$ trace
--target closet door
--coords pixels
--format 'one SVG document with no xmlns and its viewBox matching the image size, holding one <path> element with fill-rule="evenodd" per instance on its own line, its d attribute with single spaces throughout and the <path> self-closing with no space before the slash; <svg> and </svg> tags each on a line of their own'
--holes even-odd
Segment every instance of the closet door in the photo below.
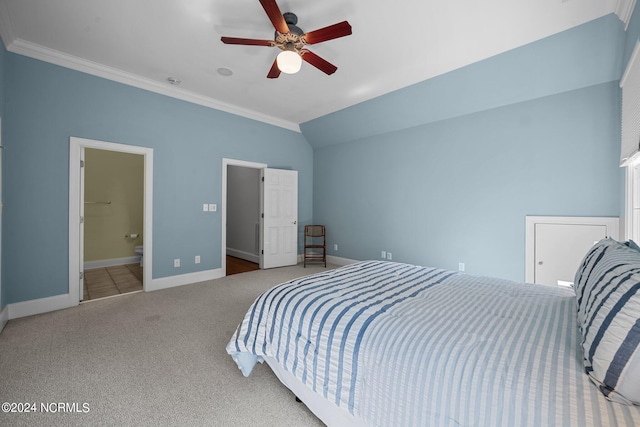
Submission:
<svg viewBox="0 0 640 427">
<path fill-rule="evenodd" d="M 553 286 L 572 283 L 579 264 L 592 246 L 600 240 L 607 237 L 618 238 L 619 224 L 619 219 L 614 217 L 528 217 L 526 219 L 526 282 Z"/>
<path fill-rule="evenodd" d="M 535 237 L 536 241 L 535 250 L 535 272 L 534 283 L 549 285 L 557 285 L 558 281 L 565 282 L 573 282 L 575 274 L 581 261 L 593 244 L 606 237 L 607 226 L 601 225 L 557 224 L 536 224 Z"/>
</svg>

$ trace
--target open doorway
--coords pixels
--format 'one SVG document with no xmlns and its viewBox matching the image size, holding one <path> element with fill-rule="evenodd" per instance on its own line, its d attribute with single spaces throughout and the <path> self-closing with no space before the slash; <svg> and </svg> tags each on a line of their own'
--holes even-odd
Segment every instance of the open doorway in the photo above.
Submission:
<svg viewBox="0 0 640 427">
<path fill-rule="evenodd" d="M 252 169 L 259 171 L 259 195 L 258 199 L 259 207 L 259 226 L 255 225 L 255 217 L 251 217 L 244 225 L 244 230 L 258 239 L 251 242 L 246 252 L 250 252 L 254 246 L 260 251 L 255 253 L 259 261 L 259 268 L 272 268 L 296 265 L 298 260 L 297 247 L 298 223 L 297 219 L 298 207 L 298 172 L 294 170 L 269 168 L 264 164 L 222 158 L 222 220 L 221 263 L 223 275 L 227 275 L 227 261 L 229 224 L 228 201 L 230 192 L 242 192 L 243 188 L 236 189 L 229 186 L 229 168 L 236 166 Z"/>
<path fill-rule="evenodd" d="M 144 248 L 143 244 L 144 226 L 144 155 L 91 148 L 85 148 L 84 160 L 84 230 L 83 301 L 89 301 L 143 290 Z"/>
<path fill-rule="evenodd" d="M 112 264 L 124 265 L 134 278 L 138 272 L 144 291 L 151 284 L 152 262 L 153 149 L 141 147 L 70 137 L 69 237 L 69 298 L 72 306 L 85 299 L 85 246 L 87 246 L 87 267 L 108 267 Z M 89 182 L 86 182 L 86 162 L 96 161 L 96 157 L 109 157 L 111 161 L 124 162 L 118 167 L 136 168 L 142 163 L 141 183 L 139 173 L 134 174 L 127 179 L 114 178 L 116 174 L 109 174 L 110 161 L 103 164 L 102 179 L 108 181 L 96 189 L 92 179 L 93 172 L 90 172 Z M 105 233 L 113 234 L 113 240 L 109 242 L 102 241 L 98 234 L 98 245 L 89 244 L 84 240 L 85 231 L 92 232 L 96 222 L 103 222 L 117 215 L 116 226 Z M 138 215 L 122 207 L 133 199 L 140 198 L 140 189 L 129 193 L 124 187 L 137 186 L 142 185 L 142 222 Z M 112 246 L 123 246 L 134 251 L 124 255 Z M 127 264 L 132 265 L 143 263 L 143 268 L 128 269 Z M 133 287 L 130 281 L 122 285 L 123 289 Z M 87 228 L 87 220 L 95 222 Z M 85 194 L 87 184 L 92 188 Z M 121 170 L 118 175 L 129 175 Z M 114 215 L 117 210 L 124 211 Z M 105 230 L 100 232 L 104 238 Z"/>
<path fill-rule="evenodd" d="M 260 170 L 267 166 L 263 164 L 227 159 L 223 159 L 223 230 L 222 263 L 226 275 L 230 275 L 259 269 L 260 247 Z"/>
<path fill-rule="evenodd" d="M 226 202 L 227 216 L 227 241 L 226 274 L 231 275 L 259 269 L 260 243 L 260 169 L 234 165 L 227 165 L 227 198 Z"/>
</svg>

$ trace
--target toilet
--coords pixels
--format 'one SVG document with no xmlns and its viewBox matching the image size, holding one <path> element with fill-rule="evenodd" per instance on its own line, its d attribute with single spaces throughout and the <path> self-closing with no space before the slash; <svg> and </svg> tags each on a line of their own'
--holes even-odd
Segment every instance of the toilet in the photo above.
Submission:
<svg viewBox="0 0 640 427">
<path fill-rule="evenodd" d="M 140 257 L 140 266 L 143 267 L 143 245 L 139 245 L 141 246 L 135 246 L 134 250 L 136 255 L 139 255 Z"/>
</svg>

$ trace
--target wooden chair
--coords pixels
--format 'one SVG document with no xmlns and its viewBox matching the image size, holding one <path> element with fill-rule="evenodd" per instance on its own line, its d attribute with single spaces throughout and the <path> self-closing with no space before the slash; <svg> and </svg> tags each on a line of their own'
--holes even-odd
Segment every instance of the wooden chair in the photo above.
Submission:
<svg viewBox="0 0 640 427">
<path fill-rule="evenodd" d="M 326 268 L 326 230 L 324 225 L 305 225 L 304 230 L 304 267 L 306 267 L 307 262 L 322 262 Z"/>
</svg>

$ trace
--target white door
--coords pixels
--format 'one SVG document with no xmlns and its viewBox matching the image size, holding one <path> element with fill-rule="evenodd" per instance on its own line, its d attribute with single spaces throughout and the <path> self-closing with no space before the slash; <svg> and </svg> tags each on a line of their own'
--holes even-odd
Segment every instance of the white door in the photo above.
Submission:
<svg viewBox="0 0 640 427">
<path fill-rule="evenodd" d="M 297 221 L 298 199 L 298 175 L 297 171 L 264 168 L 261 172 L 261 230 L 261 245 L 260 268 L 270 268 L 293 265 L 297 265 L 297 249 L 298 227 Z"/>
<path fill-rule="evenodd" d="M 83 301 L 84 297 L 84 236 L 85 196 L 84 192 L 85 188 L 85 148 L 81 146 L 80 153 L 80 168 L 79 197 L 80 201 L 79 210 L 80 214 L 79 229 L 79 264 L 80 268 L 79 275 L 79 301 Z"/>
<path fill-rule="evenodd" d="M 535 273 L 534 283 L 549 285 L 557 285 L 558 281 L 573 282 L 575 274 L 580 263 L 590 248 L 597 242 L 607 236 L 607 226 L 594 224 L 535 224 Z"/>
</svg>

